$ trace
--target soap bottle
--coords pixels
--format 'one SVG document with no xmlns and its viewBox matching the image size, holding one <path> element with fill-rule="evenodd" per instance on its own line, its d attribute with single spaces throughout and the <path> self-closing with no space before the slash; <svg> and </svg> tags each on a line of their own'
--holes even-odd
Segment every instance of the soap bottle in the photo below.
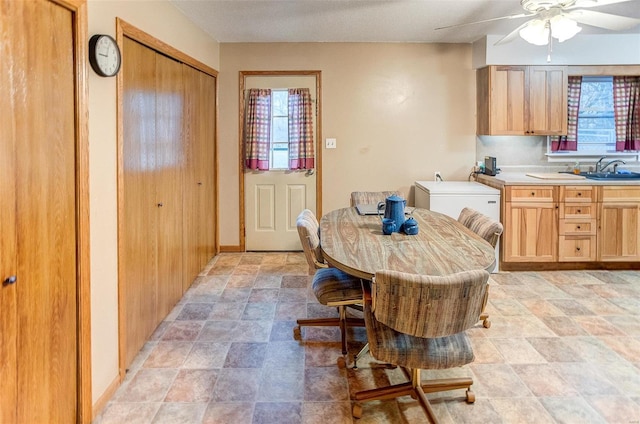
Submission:
<svg viewBox="0 0 640 424">
<path fill-rule="evenodd" d="M 580 165 L 579 161 L 576 161 L 573 168 L 573 173 L 579 175 L 580 173 Z"/>
</svg>

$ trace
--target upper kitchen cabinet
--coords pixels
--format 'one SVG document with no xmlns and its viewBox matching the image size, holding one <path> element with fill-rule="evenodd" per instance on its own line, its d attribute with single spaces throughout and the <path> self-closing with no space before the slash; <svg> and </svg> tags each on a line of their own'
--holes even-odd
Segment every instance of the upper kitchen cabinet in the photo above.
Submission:
<svg viewBox="0 0 640 424">
<path fill-rule="evenodd" d="M 477 135 L 554 135 L 567 134 L 567 67 L 557 66 L 488 66 L 477 71 Z"/>
</svg>

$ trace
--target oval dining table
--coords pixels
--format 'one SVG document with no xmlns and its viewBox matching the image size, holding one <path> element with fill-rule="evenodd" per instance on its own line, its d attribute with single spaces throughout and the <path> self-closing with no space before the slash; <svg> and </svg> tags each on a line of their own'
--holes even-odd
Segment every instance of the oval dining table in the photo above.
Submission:
<svg viewBox="0 0 640 424">
<path fill-rule="evenodd" d="M 417 208 L 413 210 L 412 215 L 418 223 L 419 231 L 417 235 L 406 235 L 402 233 L 383 234 L 381 220 L 377 215 L 359 215 L 355 207 L 333 210 L 322 217 L 320 223 L 321 248 L 324 256 L 329 264 L 351 275 L 371 281 L 376 271 L 386 269 L 425 275 L 445 275 L 468 270 L 484 269 L 490 272 L 495 266 L 495 250 L 489 243 L 451 217 L 433 211 Z"/>
</svg>

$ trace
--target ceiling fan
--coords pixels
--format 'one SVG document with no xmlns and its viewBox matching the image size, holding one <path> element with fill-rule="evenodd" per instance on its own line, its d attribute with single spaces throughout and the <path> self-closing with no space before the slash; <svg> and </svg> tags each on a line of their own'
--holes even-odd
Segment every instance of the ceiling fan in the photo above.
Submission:
<svg viewBox="0 0 640 424">
<path fill-rule="evenodd" d="M 515 39 L 518 35 L 530 43 L 537 45 L 551 45 L 553 37 L 561 42 L 573 37 L 582 29 L 578 24 L 583 24 L 603 28 L 614 31 L 619 31 L 628 29 L 640 23 L 639 19 L 599 12 L 586 9 L 613 4 L 625 2 L 632 0 L 520 0 L 521 5 L 525 11 L 524 13 L 505 16 L 473 22 L 437 28 L 437 30 L 508 19 L 532 18 L 495 43 L 495 45 L 505 44 Z"/>
</svg>

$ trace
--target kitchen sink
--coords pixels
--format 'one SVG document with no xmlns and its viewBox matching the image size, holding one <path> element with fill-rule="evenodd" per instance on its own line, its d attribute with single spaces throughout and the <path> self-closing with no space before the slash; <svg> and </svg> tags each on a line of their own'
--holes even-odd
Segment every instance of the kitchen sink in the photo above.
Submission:
<svg viewBox="0 0 640 424">
<path fill-rule="evenodd" d="M 602 172 L 581 172 L 579 175 L 586 177 L 587 179 L 598 180 L 640 180 L 640 173 L 630 172 L 632 173 L 624 173 Z"/>
</svg>

